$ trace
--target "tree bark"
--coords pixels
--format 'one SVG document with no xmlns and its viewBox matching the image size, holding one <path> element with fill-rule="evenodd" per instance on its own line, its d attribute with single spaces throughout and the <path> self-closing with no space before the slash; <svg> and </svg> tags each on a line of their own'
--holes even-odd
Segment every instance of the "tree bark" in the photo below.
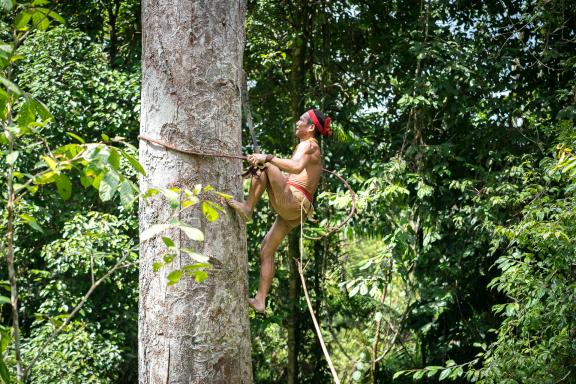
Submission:
<svg viewBox="0 0 576 384">
<path fill-rule="evenodd" d="M 230 211 L 210 224 L 203 218 L 199 209 L 190 208 L 180 213 L 179 219 L 201 229 L 205 236 L 205 242 L 191 242 L 175 230 L 166 232 L 180 247 L 192 247 L 198 252 L 219 260 L 218 267 L 208 270 L 209 278 L 200 283 L 185 277 L 175 285 L 167 286 L 167 275 L 171 270 L 195 263 L 184 254 L 174 260 L 173 265 L 154 273 L 153 263 L 160 260 L 166 248 L 159 236 L 140 244 L 139 356 L 139 384 L 176 383 L 252 383 L 250 334 L 247 299 L 247 254 L 245 225 Z M 240 94 L 244 31 L 245 1 L 205 0 L 144 0 L 142 4 L 143 44 L 143 61 L 141 133 L 177 146 L 207 152 L 241 153 L 241 117 Z M 217 190 L 231 194 L 240 200 L 242 192 L 241 161 L 210 157 L 194 157 L 141 141 L 140 160 L 148 174 L 141 181 L 141 192 L 152 188 L 193 188 L 195 184 L 210 185 Z M 140 227 L 142 231 L 154 224 L 165 222 L 173 212 L 167 201 L 159 194 L 140 203 Z"/>
</svg>

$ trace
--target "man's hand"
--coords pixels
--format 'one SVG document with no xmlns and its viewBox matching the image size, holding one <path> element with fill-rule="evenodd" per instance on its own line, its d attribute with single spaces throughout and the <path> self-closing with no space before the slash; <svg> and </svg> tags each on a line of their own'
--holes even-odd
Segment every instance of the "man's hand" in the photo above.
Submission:
<svg viewBox="0 0 576 384">
<path fill-rule="evenodd" d="M 267 156 L 266 154 L 253 154 L 247 156 L 247 161 L 248 161 L 250 165 L 255 166 L 262 165 L 266 162 Z"/>
</svg>

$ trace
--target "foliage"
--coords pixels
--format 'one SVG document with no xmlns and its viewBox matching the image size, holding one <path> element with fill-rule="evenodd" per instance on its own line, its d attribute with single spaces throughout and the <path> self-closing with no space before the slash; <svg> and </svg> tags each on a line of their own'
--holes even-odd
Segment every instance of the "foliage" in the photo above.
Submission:
<svg viewBox="0 0 576 384">
<path fill-rule="evenodd" d="M 81 321 L 74 321 L 67 328 L 65 332 L 60 334 L 52 344 L 44 351 L 50 358 L 41 360 L 35 367 L 30 377 L 30 382 L 42 384 L 54 383 L 85 384 L 83 383 L 99 384 L 116 383 L 122 358 L 122 352 L 118 346 L 118 334 Z M 34 356 L 37 351 L 37 346 L 41 345 L 43 341 L 50 336 L 55 329 L 49 322 L 34 329 L 31 338 L 24 351 L 25 356 Z"/>
<path fill-rule="evenodd" d="M 58 27 L 45 32 L 36 34 L 26 41 L 22 48 L 23 59 L 18 69 L 17 79 L 25 88 L 42 100 L 46 100 L 46 104 L 55 117 L 45 138 L 53 145 L 65 144 L 65 132 L 71 132 L 82 137 L 89 142 L 100 139 L 100 134 L 105 133 L 111 137 L 118 136 L 128 137 L 132 142 L 139 128 L 139 72 L 125 73 L 108 67 L 106 57 L 101 46 L 93 42 L 86 34 L 63 27 Z"/>
<path fill-rule="evenodd" d="M 576 115 L 575 4 L 567 1 L 350 1 L 252 0 L 248 2 L 247 40 L 244 64 L 257 134 L 264 152 L 289 157 L 293 119 L 308 105 L 318 106 L 334 118 L 334 138 L 321 142 L 326 168 L 338 170 L 357 190 L 359 213 L 341 233 L 319 241 L 305 240 L 309 293 L 343 382 L 395 382 L 478 381 L 488 383 L 574 382 L 574 243 L 574 119 Z M 82 296 L 93 278 L 108 269 L 123 251 L 133 247 L 138 231 L 133 204 L 137 194 L 133 184 L 139 172 L 135 148 L 139 112 L 140 2 L 131 0 L 85 0 L 52 4 L 9 2 L 2 3 L 0 64 L 3 74 L 0 108 L 5 133 L 1 138 L 3 176 L 20 193 L 14 216 L 21 322 L 25 362 Z M 46 351 L 32 373 L 35 382 L 134 382 L 136 369 L 136 280 L 134 267 L 111 276 Z M 287 319 L 297 319 L 298 382 L 323 383 L 330 379 L 302 299 L 293 306 L 288 297 L 291 261 L 284 246 L 277 251 L 277 269 L 269 302 L 271 316 L 252 318 L 253 362 L 257 383 L 287 381 L 286 354 Z M 333 178 L 324 178 L 316 198 L 316 224 L 306 223 L 305 233 L 312 235 L 343 220 L 350 202 L 345 189 Z M 259 243 L 273 222 L 263 201 L 248 228 L 251 290 L 257 289 Z M 181 196 L 210 220 L 219 216 L 219 206 L 210 199 L 201 202 L 195 191 L 162 190 L 157 197 L 179 202 Z M 186 224 L 167 221 L 150 230 L 163 238 L 167 252 L 155 267 L 172 269 L 170 256 L 181 251 L 169 234 Z M 8 342 L 9 305 L 4 305 L 0 333 L 8 372 L 14 365 L 13 344 Z M 18 19 L 17 36 L 26 37 L 14 46 L 10 26 Z M 175 270 L 168 282 L 176 282 L 186 271 Z M 61 21 L 60 13 L 68 24 L 54 28 L 46 22 Z M 6 232 L 7 209 L 3 209 L 2 234 Z M 1 186 L 3 203 L 8 201 L 7 186 Z M 7 375 L 0 362 L 0 377 Z"/>
</svg>

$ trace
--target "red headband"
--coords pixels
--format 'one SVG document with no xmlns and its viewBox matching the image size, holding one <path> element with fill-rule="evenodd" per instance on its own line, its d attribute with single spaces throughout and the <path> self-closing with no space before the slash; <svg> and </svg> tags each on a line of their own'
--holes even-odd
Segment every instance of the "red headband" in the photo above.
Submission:
<svg viewBox="0 0 576 384">
<path fill-rule="evenodd" d="M 331 121 L 330 117 L 326 117 L 324 122 L 324 126 L 321 125 L 318 119 L 313 110 L 314 109 L 310 109 L 309 111 L 308 109 L 308 114 L 315 126 L 321 134 L 321 135 L 326 136 L 330 136 L 332 133 L 330 126 Z"/>
</svg>

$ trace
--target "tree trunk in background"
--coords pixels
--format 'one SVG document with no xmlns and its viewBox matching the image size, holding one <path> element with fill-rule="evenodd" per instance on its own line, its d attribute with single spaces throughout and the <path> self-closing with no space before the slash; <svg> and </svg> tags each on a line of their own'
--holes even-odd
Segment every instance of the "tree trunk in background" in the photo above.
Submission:
<svg viewBox="0 0 576 384">
<path fill-rule="evenodd" d="M 288 296 L 289 304 L 289 315 L 287 319 L 288 346 L 287 367 L 287 384 L 298 384 L 298 353 L 301 334 L 300 323 L 301 313 L 299 308 L 300 290 L 300 279 L 298 269 L 295 260 L 301 258 L 299 246 L 300 234 L 299 228 L 292 231 L 288 236 L 289 288 Z M 291 55 L 292 63 L 290 83 L 291 115 L 296 120 L 304 111 L 304 99 L 306 95 L 306 61 L 308 33 L 306 29 L 308 19 L 307 6 L 306 2 L 295 1 L 292 5 L 291 22 L 295 31 L 295 35 L 292 45 Z"/>
<path fill-rule="evenodd" d="M 298 354 L 300 338 L 300 330 L 299 326 L 301 313 L 299 309 L 300 287 L 300 283 L 299 274 L 295 259 L 300 257 L 299 246 L 299 235 L 298 228 L 288 235 L 288 261 L 289 265 L 288 298 L 288 304 L 289 314 L 286 320 L 287 332 L 287 345 L 288 349 L 287 360 L 287 384 L 294 384 L 298 382 Z"/>
<path fill-rule="evenodd" d="M 159 236 L 140 244 L 139 384 L 190 383 L 252 383 L 250 332 L 247 301 L 247 257 L 245 225 L 230 211 L 210 224 L 201 216 L 200 208 L 194 207 L 180 213 L 180 219 L 202 230 L 206 241 L 190 243 L 176 231 L 166 233 L 183 247 L 194 247 L 196 251 L 219 260 L 222 266 L 208 271 L 209 277 L 201 283 L 185 277 L 175 285 L 167 286 L 167 275 L 172 269 L 195 263 L 184 255 L 158 272 L 153 272 L 152 263 L 160 260 L 166 248 Z M 245 1 L 201 0 L 144 0 L 142 4 L 143 46 L 143 64 L 141 134 L 179 146 L 209 152 L 241 153 L 241 117 L 240 94 L 244 31 Z M 242 192 L 241 161 L 210 157 L 195 157 L 168 150 L 141 140 L 140 160 L 148 174 L 141 181 L 141 192 L 152 188 L 193 188 L 196 183 L 213 186 L 216 190 L 232 194 L 240 201 Z M 173 211 L 164 197 L 159 194 L 140 203 L 140 227 L 142 231 L 154 224 L 165 222 Z"/>
</svg>

